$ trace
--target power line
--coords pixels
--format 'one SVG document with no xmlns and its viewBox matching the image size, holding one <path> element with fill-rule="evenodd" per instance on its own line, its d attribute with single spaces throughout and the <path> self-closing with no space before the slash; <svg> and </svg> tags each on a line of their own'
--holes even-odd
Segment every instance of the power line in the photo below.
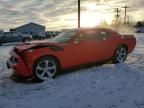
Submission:
<svg viewBox="0 0 144 108">
<path fill-rule="evenodd" d="M 131 8 L 127 6 L 123 6 L 125 7 L 121 7 L 125 9 L 124 22 L 124 24 L 126 24 L 127 18 L 127 8 Z"/>
<path fill-rule="evenodd" d="M 116 12 L 115 19 L 116 17 L 116 22 L 114 23 L 118 24 L 120 15 L 118 14 L 122 11 L 118 8 L 115 8 L 114 12 Z"/>
<path fill-rule="evenodd" d="M 116 7 L 114 12 L 116 12 L 115 18 L 116 16 L 116 21 L 117 23 L 120 16 L 119 13 L 120 12 L 122 11 L 118 8 L 117 9 Z"/>
<path fill-rule="evenodd" d="M 80 28 L 80 0 L 78 0 L 78 28 Z"/>
</svg>

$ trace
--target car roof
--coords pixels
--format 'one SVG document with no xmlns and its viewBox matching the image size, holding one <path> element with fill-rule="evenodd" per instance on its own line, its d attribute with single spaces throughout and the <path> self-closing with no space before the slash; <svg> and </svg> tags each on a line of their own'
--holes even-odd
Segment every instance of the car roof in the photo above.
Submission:
<svg viewBox="0 0 144 108">
<path fill-rule="evenodd" d="M 102 31 L 113 32 L 117 33 L 118 32 L 114 30 L 109 28 L 74 28 L 72 29 L 66 29 L 63 31 L 67 30 L 65 31 L 89 31 L 89 30 Z"/>
<path fill-rule="evenodd" d="M 115 31 L 113 29 L 107 28 L 79 28 L 78 30 L 82 31 L 80 30 L 84 31 L 82 30 L 97 30 L 100 31 L 98 30 L 110 31 Z"/>
</svg>

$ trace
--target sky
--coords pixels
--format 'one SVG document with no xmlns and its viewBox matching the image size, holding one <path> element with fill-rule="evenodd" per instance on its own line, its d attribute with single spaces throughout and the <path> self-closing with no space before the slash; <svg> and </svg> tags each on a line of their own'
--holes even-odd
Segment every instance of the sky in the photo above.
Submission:
<svg viewBox="0 0 144 108">
<path fill-rule="evenodd" d="M 6 31 L 10 29 L 10 28 L 14 28 L 22 25 L 28 23 L 32 22 L 40 24 L 46 26 L 46 30 L 54 30 L 70 28 L 76 28 L 77 26 L 77 0 L 0 0 L 0 25 L 1 25 L 0 29 L 2 29 Z M 144 20 L 144 0 L 81 0 L 81 25 L 85 27 L 89 27 L 98 25 L 101 21 L 105 20 L 108 22 L 106 23 L 111 23 L 113 20 L 116 13 L 114 13 L 114 8 L 118 8 L 121 9 L 120 15 L 122 20 L 124 16 L 124 9 L 120 7 L 122 7 L 126 5 L 131 7 L 127 9 L 128 13 L 129 19 L 133 21 L 142 20 Z"/>
</svg>

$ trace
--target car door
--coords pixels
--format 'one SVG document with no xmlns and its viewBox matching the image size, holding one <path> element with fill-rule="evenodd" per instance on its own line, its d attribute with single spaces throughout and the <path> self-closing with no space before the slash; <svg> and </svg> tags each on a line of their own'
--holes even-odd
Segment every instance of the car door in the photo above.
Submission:
<svg viewBox="0 0 144 108">
<path fill-rule="evenodd" d="M 96 42 L 93 42 L 93 46 L 96 48 L 92 48 L 95 50 L 93 50 L 94 54 L 93 52 L 94 56 L 93 54 L 94 60 L 99 61 L 107 60 L 108 59 L 112 57 L 113 53 L 113 47 L 114 49 L 113 44 L 114 43 L 112 43 L 110 35 L 107 31 L 101 30 L 97 31 L 96 32 L 95 38 L 94 41 Z"/>
<path fill-rule="evenodd" d="M 79 40 L 79 35 L 82 36 L 79 34 L 77 34 L 78 36 L 77 35 L 78 39 L 77 37 L 74 41 L 64 44 L 63 46 L 64 48 L 64 52 L 62 52 L 58 55 L 62 56 L 59 58 L 62 58 L 61 62 L 63 62 L 61 63 L 65 65 L 64 69 L 65 68 L 66 68 L 78 66 L 82 64 L 85 64 L 88 59 L 87 60 L 88 55 L 87 57 L 87 51 L 85 49 L 85 42 L 80 40 Z"/>
<path fill-rule="evenodd" d="M 111 49 L 111 44 L 109 40 L 109 36 L 107 35 L 110 35 L 106 32 L 101 30 L 98 31 L 94 30 L 87 30 L 80 34 L 79 42 L 78 46 L 80 47 L 77 48 L 79 52 L 77 52 L 83 56 L 81 59 L 82 62 L 84 63 L 88 63 L 98 61 L 100 61 L 110 58 L 112 47 Z"/>
<path fill-rule="evenodd" d="M 94 38 L 96 37 L 94 37 L 95 35 L 95 30 L 94 32 L 92 31 L 86 31 L 88 32 L 84 31 L 85 32 L 81 31 L 76 37 L 73 41 L 73 42 L 68 43 L 64 45 L 64 51 L 65 49 L 64 53 L 63 53 L 61 58 L 63 58 L 62 61 L 68 69 L 68 67 L 71 67 L 76 66 L 88 63 L 93 62 L 97 59 L 99 59 L 99 54 L 100 56 L 99 52 L 97 55 L 97 51 L 101 52 L 100 51 L 104 48 L 98 47 L 96 47 L 98 43 L 97 44 Z"/>
<path fill-rule="evenodd" d="M 84 31 L 79 33 L 77 37 L 73 40 L 73 42 L 68 43 L 63 46 L 64 48 L 64 52 L 61 53 L 61 59 L 62 57 L 61 63 L 62 61 L 64 65 L 65 63 L 65 67 L 63 68 L 67 68 L 89 63 L 103 60 L 107 59 L 109 56 L 110 55 L 106 52 L 109 51 L 108 47 L 110 42 L 106 41 L 108 40 L 107 34 L 106 36 L 102 31 L 91 31 L 87 30 L 89 31 Z M 103 38 L 102 36 L 103 34 Z"/>
</svg>

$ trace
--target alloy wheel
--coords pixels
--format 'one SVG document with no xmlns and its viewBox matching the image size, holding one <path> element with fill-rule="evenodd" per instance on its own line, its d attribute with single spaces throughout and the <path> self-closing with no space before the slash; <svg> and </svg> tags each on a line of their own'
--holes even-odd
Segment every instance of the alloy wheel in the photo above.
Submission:
<svg viewBox="0 0 144 108">
<path fill-rule="evenodd" d="M 122 47 L 121 47 L 117 49 L 116 54 L 117 54 L 116 59 L 119 63 L 124 62 L 127 56 L 127 53 L 126 48 Z"/>
<path fill-rule="evenodd" d="M 55 62 L 51 60 L 45 59 L 46 60 L 41 60 L 43 61 L 39 62 L 36 68 L 36 76 L 41 80 L 45 80 L 51 78 L 53 78 L 56 73 L 57 69 Z"/>
</svg>

